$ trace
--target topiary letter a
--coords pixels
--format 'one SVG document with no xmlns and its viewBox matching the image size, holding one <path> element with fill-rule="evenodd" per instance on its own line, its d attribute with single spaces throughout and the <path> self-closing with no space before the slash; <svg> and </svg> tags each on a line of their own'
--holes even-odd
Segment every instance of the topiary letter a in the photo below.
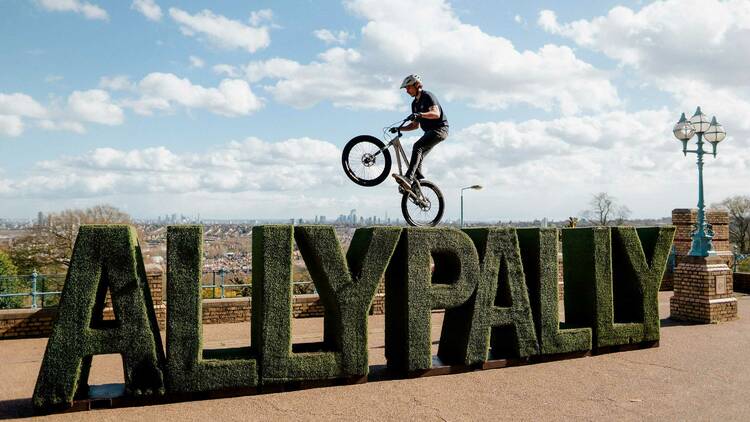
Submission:
<svg viewBox="0 0 750 422">
<path fill-rule="evenodd" d="M 75 396 L 85 396 L 88 392 L 88 377 L 93 355 L 118 353 L 122 355 L 126 395 L 139 395 L 164 394 L 163 373 L 164 357 L 156 319 L 135 230 L 127 225 L 93 225 L 80 227 L 59 306 L 58 317 L 48 342 L 33 397 L 33 405 L 40 411 L 72 405 Z M 110 292 L 116 321 L 102 321 L 100 316 L 103 309 L 107 287 Z"/>
</svg>

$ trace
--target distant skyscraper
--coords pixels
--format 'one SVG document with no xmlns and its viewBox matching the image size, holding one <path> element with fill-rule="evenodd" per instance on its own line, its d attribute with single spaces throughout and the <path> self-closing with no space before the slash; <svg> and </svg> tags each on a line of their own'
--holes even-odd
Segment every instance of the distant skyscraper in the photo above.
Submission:
<svg viewBox="0 0 750 422">
<path fill-rule="evenodd" d="M 40 211 L 39 210 L 37 217 L 37 225 L 41 226 L 44 225 L 44 214 Z"/>
</svg>

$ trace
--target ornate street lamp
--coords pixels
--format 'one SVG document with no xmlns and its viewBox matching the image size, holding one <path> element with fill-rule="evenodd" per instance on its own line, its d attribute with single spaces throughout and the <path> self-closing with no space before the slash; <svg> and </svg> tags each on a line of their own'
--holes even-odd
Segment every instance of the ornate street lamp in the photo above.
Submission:
<svg viewBox="0 0 750 422">
<path fill-rule="evenodd" d="M 704 138 L 712 145 L 712 155 L 716 158 L 717 145 L 726 137 L 726 133 L 722 125 L 717 122 L 714 116 L 710 122 L 699 106 L 691 119 L 687 120 L 683 112 L 680 119 L 673 128 L 673 135 L 683 143 L 683 154 L 695 153 L 697 157 L 699 188 L 698 210 L 697 221 L 692 236 L 692 243 L 689 255 L 703 257 L 716 254 L 712 246 L 713 231 L 706 221 L 705 214 L 703 183 L 703 156 L 705 152 L 703 148 Z M 697 133 L 697 150 L 687 150 L 687 143 Z"/>
<path fill-rule="evenodd" d="M 482 185 L 472 185 L 474 186 L 470 186 L 461 188 L 461 199 L 460 204 L 461 210 L 460 227 L 464 227 L 464 221 L 463 214 L 464 216 L 463 209 L 463 202 L 464 204 L 463 197 L 463 191 L 467 189 L 478 190 L 482 189 Z"/>
</svg>

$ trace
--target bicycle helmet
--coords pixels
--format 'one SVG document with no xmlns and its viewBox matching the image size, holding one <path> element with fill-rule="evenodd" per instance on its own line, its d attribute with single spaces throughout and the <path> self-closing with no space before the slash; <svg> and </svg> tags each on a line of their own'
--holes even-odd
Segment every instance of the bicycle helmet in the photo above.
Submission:
<svg viewBox="0 0 750 422">
<path fill-rule="evenodd" d="M 406 77 L 403 81 L 401 85 L 400 89 L 402 89 L 408 86 L 418 83 L 422 83 L 421 77 L 419 75 L 415 74 L 411 74 Z"/>
</svg>

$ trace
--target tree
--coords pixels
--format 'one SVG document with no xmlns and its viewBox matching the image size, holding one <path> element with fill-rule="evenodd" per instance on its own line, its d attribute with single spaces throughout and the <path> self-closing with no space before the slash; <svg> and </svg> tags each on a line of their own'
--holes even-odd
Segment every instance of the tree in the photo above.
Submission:
<svg viewBox="0 0 750 422">
<path fill-rule="evenodd" d="M 7 293 L 18 293 L 22 292 L 24 286 L 22 281 L 14 277 L 17 275 L 17 270 L 10 257 L 4 251 L 0 251 L 0 294 Z M 22 297 L 9 297 L 0 299 L 0 309 L 18 308 L 23 306 L 23 301 Z"/>
<path fill-rule="evenodd" d="M 590 208 L 582 213 L 583 217 L 595 225 L 606 226 L 613 224 L 621 224 L 630 215 L 630 211 L 626 206 L 617 204 L 616 199 L 605 192 L 601 192 L 592 196 L 589 204 Z"/>
<path fill-rule="evenodd" d="M 737 246 L 740 253 L 750 253 L 750 196 L 739 195 L 727 198 L 718 204 L 713 204 L 712 207 L 726 210 L 729 214 L 730 219 L 729 230 L 730 242 Z"/>
<path fill-rule="evenodd" d="M 36 224 L 28 235 L 18 239 L 11 251 L 11 256 L 18 269 L 26 274 L 36 269 L 41 272 L 51 272 L 67 270 L 75 241 L 80 225 L 85 224 L 131 224 L 130 216 L 114 207 L 107 205 L 98 205 L 87 209 L 71 209 L 49 215 L 47 220 Z"/>
</svg>

